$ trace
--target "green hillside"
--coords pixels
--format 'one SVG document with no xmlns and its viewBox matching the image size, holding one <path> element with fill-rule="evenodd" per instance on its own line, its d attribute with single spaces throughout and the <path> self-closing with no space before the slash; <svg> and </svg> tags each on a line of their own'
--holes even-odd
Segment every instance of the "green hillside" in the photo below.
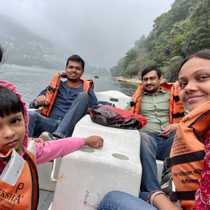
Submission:
<svg viewBox="0 0 210 210">
<path fill-rule="evenodd" d="M 117 65 L 111 69 L 113 75 L 119 75 L 129 77 L 135 76 L 147 65 L 155 63 L 159 65 L 165 73 L 167 79 L 173 81 L 176 76 L 176 70 L 183 58 L 197 50 L 210 47 L 210 0 L 176 0 L 169 11 L 156 18 L 154 22 L 153 29 L 147 37 L 142 37 L 137 41 L 135 42 L 135 46 L 127 52 L 125 56 L 119 61 Z"/>
</svg>

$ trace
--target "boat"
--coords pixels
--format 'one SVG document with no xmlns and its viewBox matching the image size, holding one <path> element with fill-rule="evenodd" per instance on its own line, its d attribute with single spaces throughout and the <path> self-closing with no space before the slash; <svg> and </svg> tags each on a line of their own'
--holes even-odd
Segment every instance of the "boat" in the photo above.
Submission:
<svg viewBox="0 0 210 210">
<path fill-rule="evenodd" d="M 138 130 L 129 130 L 106 127 L 92 122 L 89 115 L 85 115 L 76 125 L 72 136 L 80 136 L 99 135 L 103 137 L 104 141 L 104 145 L 102 149 L 96 150 L 91 148 L 85 147 L 62 158 L 38 166 L 41 194 L 40 199 L 39 210 L 94 210 L 107 192 L 115 190 L 123 191 L 131 194 L 137 196 L 139 195 L 139 188 L 141 181 L 142 169 L 139 157 L 140 147 L 140 138 Z M 132 98 L 119 91 L 111 90 L 96 93 L 97 97 L 100 101 L 104 101 L 116 107 L 125 108 Z M 162 165 L 161 161 L 158 161 L 158 175 L 160 179 L 162 169 Z"/>
</svg>

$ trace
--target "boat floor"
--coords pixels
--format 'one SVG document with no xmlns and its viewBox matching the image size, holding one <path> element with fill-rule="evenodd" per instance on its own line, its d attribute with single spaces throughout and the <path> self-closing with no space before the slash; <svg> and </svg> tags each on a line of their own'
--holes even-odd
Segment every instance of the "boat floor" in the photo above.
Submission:
<svg viewBox="0 0 210 210">
<path fill-rule="evenodd" d="M 40 190 L 39 201 L 38 210 L 48 210 L 49 207 L 51 202 L 52 202 L 53 198 L 54 192 L 47 191 L 43 190 Z"/>
</svg>

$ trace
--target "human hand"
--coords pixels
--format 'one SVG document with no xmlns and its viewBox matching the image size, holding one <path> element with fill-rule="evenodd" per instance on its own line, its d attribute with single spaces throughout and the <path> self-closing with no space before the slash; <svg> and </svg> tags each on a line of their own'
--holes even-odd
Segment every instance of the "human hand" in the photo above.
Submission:
<svg viewBox="0 0 210 210">
<path fill-rule="evenodd" d="M 86 138 L 85 139 L 85 145 L 89 145 L 87 146 L 94 148 L 99 148 L 103 146 L 103 138 L 99 136 L 93 135 L 95 136 L 90 136 Z"/>
<path fill-rule="evenodd" d="M 38 96 L 35 100 L 34 103 L 35 106 L 44 106 L 48 105 L 48 101 L 47 101 L 45 96 L 43 95 Z"/>
<path fill-rule="evenodd" d="M 93 109 L 89 107 L 88 108 L 86 113 L 89 114 L 90 114 Z"/>
<path fill-rule="evenodd" d="M 164 137 L 166 137 L 172 132 L 176 131 L 177 127 L 178 124 L 176 123 L 172 124 L 170 124 L 164 128 L 160 135 Z"/>
<path fill-rule="evenodd" d="M 153 200 L 153 202 L 152 202 L 155 207 L 159 210 L 182 210 L 181 208 L 177 207 L 174 203 L 170 201 L 166 195 L 160 194 L 156 196 L 155 197 Z"/>
</svg>

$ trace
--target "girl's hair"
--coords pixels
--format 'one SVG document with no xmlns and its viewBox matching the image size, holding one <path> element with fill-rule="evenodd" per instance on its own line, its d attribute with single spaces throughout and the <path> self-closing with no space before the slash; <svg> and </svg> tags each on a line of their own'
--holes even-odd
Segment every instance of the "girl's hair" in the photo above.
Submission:
<svg viewBox="0 0 210 210">
<path fill-rule="evenodd" d="M 4 117 L 8 115 L 13 114 L 20 112 L 22 112 L 24 115 L 24 106 L 19 97 L 13 92 L 9 89 L 5 87 L 0 85 L 0 117 Z"/>
<path fill-rule="evenodd" d="M 205 50 L 201 50 L 191 55 L 184 60 L 178 70 L 178 72 L 179 72 L 184 64 L 188 61 L 193 58 L 199 58 L 203 59 L 210 60 L 210 49 L 203 49 Z"/>
</svg>

